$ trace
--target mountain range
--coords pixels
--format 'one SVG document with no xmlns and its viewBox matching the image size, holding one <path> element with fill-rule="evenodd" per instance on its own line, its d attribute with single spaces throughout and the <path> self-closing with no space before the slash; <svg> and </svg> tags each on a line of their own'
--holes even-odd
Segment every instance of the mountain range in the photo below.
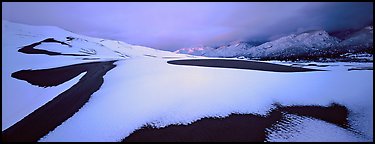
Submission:
<svg viewBox="0 0 375 144">
<path fill-rule="evenodd" d="M 184 48 L 174 51 L 177 53 L 211 57 L 243 57 L 252 59 L 271 60 L 324 60 L 331 59 L 349 61 L 364 61 L 372 61 L 373 47 L 373 26 L 367 26 L 360 29 L 352 30 L 346 30 L 329 33 L 323 30 L 314 30 L 293 34 L 279 38 L 275 40 L 267 42 L 261 44 L 252 42 L 242 42 L 240 41 L 217 47 L 203 46 Z M 366 56 L 365 59 L 358 57 L 360 56 Z"/>
</svg>

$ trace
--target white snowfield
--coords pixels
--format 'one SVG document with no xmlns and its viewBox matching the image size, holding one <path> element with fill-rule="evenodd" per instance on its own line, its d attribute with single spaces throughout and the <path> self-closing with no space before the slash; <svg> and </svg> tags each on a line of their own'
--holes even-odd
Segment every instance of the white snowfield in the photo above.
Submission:
<svg viewBox="0 0 375 144">
<path fill-rule="evenodd" d="M 2 130 L 4 130 L 50 100 L 64 89 L 68 89 L 81 75 L 70 81 L 56 87 L 40 88 L 11 77 L 11 73 L 25 69 L 42 69 L 87 62 L 98 61 L 118 60 L 115 68 L 109 71 L 104 77 L 104 82 L 100 89 L 92 95 L 88 102 L 74 115 L 38 141 L 42 142 L 55 141 L 119 141 L 146 124 L 151 124 L 157 127 L 163 127 L 173 124 L 188 124 L 205 117 L 224 117 L 233 113 L 266 115 L 269 110 L 273 108 L 273 103 L 279 103 L 284 106 L 297 105 L 316 105 L 327 106 L 333 102 L 346 106 L 350 111 L 348 119 L 356 133 L 318 119 L 309 118 L 292 115 L 285 115 L 298 120 L 295 126 L 285 127 L 285 131 L 274 131 L 267 137 L 267 141 L 373 141 L 373 70 L 358 70 L 348 71 L 349 68 L 358 67 L 373 67 L 373 63 L 313 63 L 321 65 L 328 64 L 328 67 L 309 67 L 328 71 L 285 73 L 219 68 L 173 65 L 167 63 L 168 60 L 179 59 L 206 58 L 162 51 L 111 40 L 106 40 L 79 35 L 53 27 L 31 26 L 2 21 L 3 35 L 3 55 L 2 80 L 3 84 L 2 103 Z M 57 52 L 82 54 L 81 49 L 95 50 L 96 54 L 85 56 L 51 56 L 40 54 L 25 54 L 16 51 L 21 47 L 50 38 L 71 44 L 72 48 L 56 43 L 43 43 L 36 48 Z M 291 63 L 272 61 L 272 62 L 291 66 Z M 67 41 L 66 37 L 74 37 L 73 41 Z M 81 58 L 100 58 L 91 60 L 85 60 Z M 48 98 L 39 95 L 42 91 Z M 34 105 L 25 107 L 25 104 Z M 326 135 L 321 135 L 323 130 Z M 26 94 L 23 90 L 29 90 Z"/>
</svg>

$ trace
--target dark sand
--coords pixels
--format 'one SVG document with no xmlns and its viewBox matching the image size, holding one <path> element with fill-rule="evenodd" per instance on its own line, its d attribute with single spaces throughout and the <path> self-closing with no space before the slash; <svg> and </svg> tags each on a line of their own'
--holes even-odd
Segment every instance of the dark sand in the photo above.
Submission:
<svg viewBox="0 0 375 144">
<path fill-rule="evenodd" d="M 161 57 L 164 59 L 170 59 L 181 58 L 183 57 L 175 57 L 171 56 L 169 57 Z"/>
<path fill-rule="evenodd" d="M 76 38 L 72 37 L 66 37 L 67 41 L 71 41 Z"/>
<path fill-rule="evenodd" d="M 77 76 L 83 72 L 87 71 L 90 66 L 97 65 L 100 63 L 98 62 L 92 62 L 94 63 L 81 64 L 77 64 L 73 65 L 54 68 L 37 70 L 22 70 L 12 73 L 12 77 L 20 80 L 24 80 L 33 85 L 43 87 L 56 86 L 61 84 Z"/>
<path fill-rule="evenodd" d="M 59 44 L 70 46 L 70 47 L 72 46 L 68 44 L 60 41 L 58 41 L 52 38 L 48 38 L 42 41 L 38 42 L 25 46 L 18 50 L 18 52 L 20 52 L 28 54 L 44 54 L 52 56 L 57 55 L 74 56 L 87 56 L 89 55 L 75 54 L 64 54 L 57 52 L 48 51 L 46 50 L 34 49 L 34 47 L 39 45 L 43 43 L 50 42 L 61 43 Z"/>
<path fill-rule="evenodd" d="M 172 125 L 159 129 L 146 126 L 136 131 L 125 138 L 122 142 L 262 142 L 266 141 L 267 132 L 265 128 L 270 128 L 274 124 L 281 121 L 288 121 L 283 117 L 283 113 L 291 113 L 302 116 L 306 116 L 320 119 L 344 128 L 348 128 L 348 120 L 347 122 L 348 110 L 343 106 L 334 104 L 329 107 L 313 106 L 290 106 L 284 107 L 279 105 L 277 108 L 271 111 L 268 116 L 264 117 L 258 115 L 248 114 L 240 115 L 242 114 L 233 114 L 228 117 L 222 118 L 204 118 L 189 125 Z"/>
<path fill-rule="evenodd" d="M 292 64 L 292 66 L 299 66 L 303 67 L 308 66 L 323 67 L 327 67 L 331 65 L 327 65 L 321 64 L 322 65 L 316 64 Z"/>
<path fill-rule="evenodd" d="M 75 65 L 43 70 L 30 70 L 15 72 L 12 76 L 19 79 L 28 81 L 30 83 L 41 86 L 53 86 L 58 85 L 76 76 L 85 71 L 88 71 L 77 83 L 67 90 L 63 92 L 50 101 L 27 116 L 18 122 L 2 132 L 2 142 L 35 142 L 45 135 L 50 131 L 54 130 L 54 129 L 76 113 L 89 99 L 92 94 L 100 88 L 103 82 L 103 76 L 110 70 L 115 67 L 114 61 L 109 61 L 107 62 L 97 62 Z"/>
<path fill-rule="evenodd" d="M 146 56 L 156 58 L 157 56 L 145 54 L 143 55 Z"/>
<path fill-rule="evenodd" d="M 373 67 L 357 67 L 353 68 L 349 68 L 348 71 L 359 70 L 373 70 Z"/>
<path fill-rule="evenodd" d="M 82 60 L 97 60 L 101 58 L 99 58 L 82 58 Z"/>
<path fill-rule="evenodd" d="M 259 62 L 242 60 L 236 60 L 216 59 L 191 59 L 187 60 L 171 60 L 166 63 L 178 65 L 200 66 L 207 67 L 228 68 L 240 69 L 257 70 L 263 71 L 278 72 L 299 72 L 318 71 L 325 71 L 323 70 L 319 70 L 304 68 L 298 67 L 294 67 L 276 64 L 267 63 L 263 62 Z"/>
</svg>

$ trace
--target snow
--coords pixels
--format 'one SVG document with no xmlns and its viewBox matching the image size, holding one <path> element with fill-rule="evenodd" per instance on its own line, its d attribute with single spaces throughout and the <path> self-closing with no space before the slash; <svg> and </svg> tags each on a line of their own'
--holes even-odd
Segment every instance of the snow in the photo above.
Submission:
<svg viewBox="0 0 375 144">
<path fill-rule="evenodd" d="M 286 115 L 292 122 L 286 122 L 282 123 L 280 122 L 271 128 L 269 128 L 274 130 L 268 130 L 269 134 L 266 141 L 273 142 L 368 142 L 368 140 L 364 138 L 342 128 L 337 126 L 317 119 L 299 116 L 291 114 Z"/>
<path fill-rule="evenodd" d="M 30 69 L 34 70 L 39 69 L 45 69 L 83 63 L 124 59 L 129 57 L 122 57 L 117 53 L 113 52 L 110 48 L 104 46 L 104 44 L 109 45 L 113 47 L 118 45 L 131 47 L 132 45 L 121 42 L 106 40 L 102 47 L 98 42 L 102 39 L 88 37 L 75 34 L 56 27 L 44 26 L 32 26 L 5 21 L 3 19 L 2 24 L 2 80 L 3 83 L 2 88 L 2 130 L 4 130 L 49 101 L 62 92 L 68 89 L 76 83 L 84 75 L 82 74 L 58 86 L 45 88 L 34 86 L 24 81 L 16 79 L 11 77 L 11 74 L 17 71 Z M 25 54 L 16 51 L 22 47 L 52 37 L 59 41 L 65 42 L 72 45 L 71 47 L 57 43 L 43 43 L 35 47 L 35 49 L 42 49 L 55 52 L 59 52 L 65 54 L 83 54 L 78 51 L 82 48 L 95 50 L 97 54 L 90 56 L 51 56 L 43 54 Z M 168 56 L 174 53 L 169 52 L 160 52 L 156 50 L 148 48 L 143 48 L 149 51 L 155 51 Z M 67 41 L 66 37 L 74 37 L 73 41 Z M 83 58 L 98 58 L 100 59 L 83 60 Z M 137 46 L 135 52 L 138 48 L 140 51 L 142 47 Z M 142 50 L 138 55 L 143 56 Z M 185 57 L 185 55 L 176 55 L 180 57 Z M 134 55 L 132 52 L 130 55 Z"/>
<path fill-rule="evenodd" d="M 266 62 L 270 63 L 283 65 L 296 67 L 300 67 L 316 69 L 332 71 L 340 71 L 344 72 L 347 71 L 352 68 L 358 68 L 369 67 L 373 67 L 373 63 L 369 62 L 287 62 L 279 61 L 273 60 L 275 61 L 259 61 L 262 62 Z"/>
<path fill-rule="evenodd" d="M 300 133 L 289 133 L 298 139 L 283 139 L 270 135 L 270 140 L 289 141 L 308 141 L 314 138 L 319 138 L 323 141 L 373 141 L 373 70 L 362 70 L 348 71 L 349 68 L 358 67 L 373 67 L 373 63 L 313 63 L 320 65 L 331 65 L 326 67 L 306 66 L 311 68 L 322 69 L 327 71 L 291 73 L 266 72 L 262 71 L 174 65 L 168 64 L 167 60 L 200 58 L 211 59 L 204 57 L 200 57 L 163 51 L 141 46 L 133 45 L 118 41 L 101 39 L 78 35 L 55 27 L 44 27 L 30 26 L 3 21 L 2 46 L 3 58 L 2 67 L 3 97 L 2 108 L 3 115 L 2 122 L 2 131 L 25 116 L 77 82 L 83 74 L 57 87 L 40 88 L 10 77 L 11 73 L 25 69 L 43 69 L 95 61 L 119 60 L 114 64 L 118 65 L 104 76 L 104 82 L 100 89 L 94 93 L 86 104 L 74 115 L 38 141 L 44 142 L 51 141 L 119 141 L 144 125 L 148 123 L 158 127 L 162 127 L 172 124 L 188 124 L 205 117 L 224 117 L 233 113 L 266 115 L 276 102 L 286 106 L 291 105 L 317 105 L 326 106 L 333 102 L 346 106 L 351 112 L 348 118 L 354 129 L 361 133 L 361 137 L 349 131 L 315 119 L 300 118 L 304 121 L 291 129 L 299 129 Z M 38 42 L 50 37 L 63 42 L 69 43 L 73 47 L 69 47 L 56 43 L 43 43 L 35 48 L 49 50 L 57 52 L 80 54 L 81 47 L 93 53 L 89 56 L 51 56 L 40 54 L 24 54 L 16 51 L 23 46 Z M 334 138 L 319 135 L 318 131 L 328 131 Z M 269 61 L 273 63 L 292 65 L 292 63 Z M 88 61 L 82 58 L 100 58 Z M 71 41 L 66 40 L 67 36 L 75 38 Z M 318 31 L 317 35 L 321 36 Z"/>
<path fill-rule="evenodd" d="M 33 86 L 28 83 L 27 82 L 15 79 L 3 79 L 3 83 L 6 83 L 6 85 L 3 85 L 2 100 L 2 130 L 4 130 L 11 126 L 34 111 L 38 108 L 45 104 L 64 91 L 68 89 L 78 82 L 80 78 L 84 76 L 87 72 L 84 72 L 72 79 L 62 84 L 55 87 L 51 87 L 45 88 L 41 87 Z"/>
<path fill-rule="evenodd" d="M 372 112 L 373 106 L 372 71 L 346 71 L 330 67 L 333 71 L 321 72 L 287 73 L 267 72 L 248 70 L 242 70 L 215 68 L 169 65 L 163 60 L 148 58 L 140 58 L 117 62 L 117 67 L 105 75 L 105 81 L 101 89 L 93 95 L 89 102 L 85 104 L 81 110 L 39 141 L 119 141 L 146 123 L 150 123 L 157 127 L 162 127 L 172 124 L 188 124 L 204 117 L 223 117 L 233 113 L 254 113 L 263 115 L 267 114 L 273 103 L 278 102 L 284 105 L 318 105 L 327 106 L 333 102 L 344 105 L 355 113 Z M 364 134 L 372 138 L 372 115 L 363 115 L 362 119 L 366 119 L 363 125 L 357 127 L 359 131 L 368 132 Z"/>
<path fill-rule="evenodd" d="M 65 42 L 66 35 L 71 35 L 78 36 L 78 35 L 65 31 L 55 27 L 39 27 L 13 23 L 6 21 L 2 21 L 2 30 L 3 28 L 2 37 L 2 83 L 3 81 L 2 90 L 2 130 L 6 129 L 49 101 L 62 92 L 68 89 L 76 83 L 84 74 L 84 73 L 58 86 L 45 88 L 34 86 L 24 81 L 16 79 L 11 77 L 11 74 L 17 71 L 31 69 L 35 70 L 38 69 L 45 69 L 81 63 L 86 63 L 91 61 L 84 61 L 81 59 L 87 57 L 61 56 L 50 56 L 42 54 L 33 55 L 17 52 L 17 50 L 23 46 L 31 44 L 52 37 Z M 44 43 L 39 46 L 56 52 L 71 53 L 75 53 L 67 46 L 55 43 Z M 104 61 L 119 58 L 105 58 L 105 57 L 98 60 L 90 60 L 93 61 Z"/>
</svg>

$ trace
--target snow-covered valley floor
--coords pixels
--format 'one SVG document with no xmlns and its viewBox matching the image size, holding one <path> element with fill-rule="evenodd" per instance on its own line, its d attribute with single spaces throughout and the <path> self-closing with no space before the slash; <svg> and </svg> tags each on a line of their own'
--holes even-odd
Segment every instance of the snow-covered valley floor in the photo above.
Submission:
<svg viewBox="0 0 375 144">
<path fill-rule="evenodd" d="M 188 125 L 209 118 L 229 118 L 233 115 L 240 114 L 247 114 L 260 117 L 267 117 L 277 108 L 276 103 L 282 107 L 305 106 L 329 107 L 334 103 L 344 107 L 348 110 L 347 121 L 349 126 L 346 128 L 320 118 L 297 113 L 293 113 L 287 110 L 281 112 L 282 121 L 277 121 L 262 131 L 267 134 L 263 141 L 373 141 L 373 63 L 354 63 L 346 62 L 324 63 L 311 62 L 307 63 L 299 63 L 272 61 L 266 62 L 300 68 L 317 69 L 326 71 L 282 72 L 242 69 L 192 66 L 168 64 L 168 61 L 183 59 L 213 59 L 157 50 L 145 47 L 132 45 L 121 42 L 88 37 L 79 35 L 53 27 L 38 27 L 24 25 L 3 21 L 2 68 L 2 133 L 7 129 L 73 86 L 89 72 L 83 72 L 58 86 L 39 87 L 22 80 L 12 77 L 13 73 L 29 69 L 33 70 L 48 69 L 76 64 L 95 62 L 114 61 L 115 67 L 107 72 L 103 77 L 103 82 L 99 89 L 92 94 L 86 103 L 73 115 L 42 137 L 38 138 L 40 142 L 57 141 L 121 141 L 145 126 L 150 126 L 156 128 L 163 128 L 172 125 Z M 43 41 L 49 38 L 72 45 L 72 47 L 55 42 L 43 42 L 33 48 L 63 54 L 75 54 L 69 55 L 28 54 L 17 51 L 23 47 Z"/>
</svg>

